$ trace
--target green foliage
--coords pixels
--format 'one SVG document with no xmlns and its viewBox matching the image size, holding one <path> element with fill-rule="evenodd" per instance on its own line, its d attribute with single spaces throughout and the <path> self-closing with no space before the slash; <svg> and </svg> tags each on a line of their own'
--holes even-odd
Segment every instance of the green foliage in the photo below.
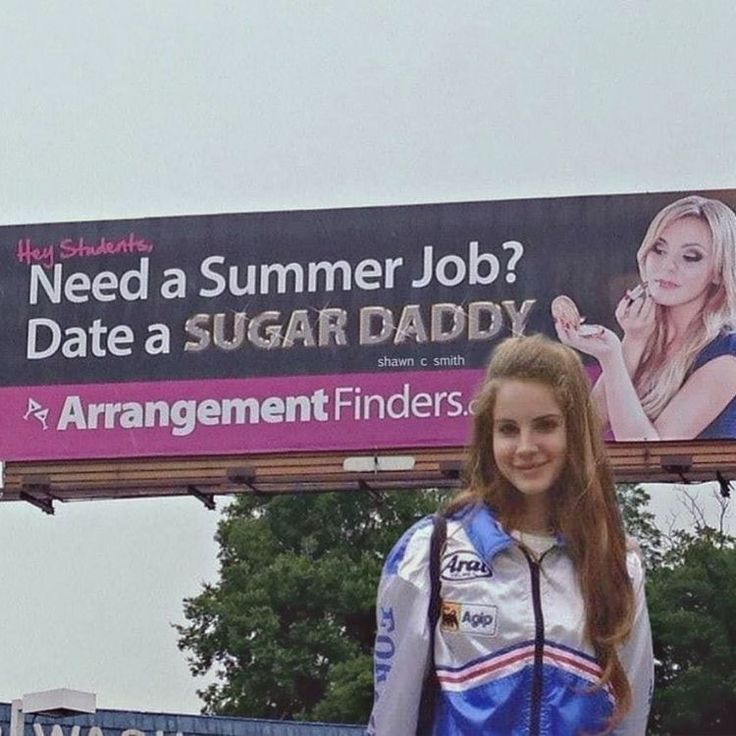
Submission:
<svg viewBox="0 0 736 736">
<path fill-rule="evenodd" d="M 625 525 L 628 532 L 638 540 L 645 558 L 647 570 L 647 597 L 655 650 L 655 688 L 650 720 L 650 733 L 662 735 L 734 736 L 736 721 L 736 540 L 701 523 L 703 518 L 697 503 L 693 505 L 694 531 L 676 531 L 665 536 L 654 524 L 654 515 L 648 510 L 649 494 L 640 486 L 622 483 L 617 489 Z"/>
<path fill-rule="evenodd" d="M 657 734 L 733 735 L 736 731 L 736 589 L 736 540 L 706 527 L 702 527 L 694 533 L 680 532 L 673 535 L 660 567 L 649 574 L 647 592 L 657 664 L 654 702 L 650 722 Z"/>
<path fill-rule="evenodd" d="M 643 554 L 647 569 L 654 569 L 661 564 L 664 540 L 662 534 L 656 526 L 654 514 L 647 508 L 651 497 L 642 486 L 634 484 L 618 484 L 617 489 L 617 495 L 626 531 L 636 540 Z"/>
<path fill-rule="evenodd" d="M 188 624 L 177 626 L 180 649 L 187 651 L 191 671 L 198 675 L 214 670 L 218 680 L 200 692 L 205 712 L 280 719 L 315 719 L 366 723 L 372 702 L 372 677 L 371 656 L 375 627 L 375 592 L 384 557 L 406 528 L 440 505 L 445 496 L 437 492 L 386 494 L 378 501 L 365 492 L 259 498 L 240 496 L 228 507 L 218 528 L 220 579 L 183 605 Z"/>
</svg>

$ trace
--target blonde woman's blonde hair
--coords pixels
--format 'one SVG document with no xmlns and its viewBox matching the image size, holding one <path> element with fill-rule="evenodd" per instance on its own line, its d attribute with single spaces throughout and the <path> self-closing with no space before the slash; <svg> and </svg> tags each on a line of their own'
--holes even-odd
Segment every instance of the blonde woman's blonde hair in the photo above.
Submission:
<svg viewBox="0 0 736 736">
<path fill-rule="evenodd" d="M 736 215 L 732 209 L 718 200 L 692 195 L 676 201 L 665 207 L 652 220 L 637 253 L 637 259 L 642 280 L 646 278 L 645 259 L 667 226 L 684 217 L 695 217 L 706 223 L 711 232 L 714 261 L 714 282 L 711 286 L 702 311 L 688 327 L 682 348 L 673 356 L 664 359 L 668 339 L 664 316 L 665 307 L 656 304 L 655 330 L 633 379 L 643 409 L 650 420 L 654 421 L 681 387 L 701 350 L 722 332 L 736 329 Z"/>
</svg>

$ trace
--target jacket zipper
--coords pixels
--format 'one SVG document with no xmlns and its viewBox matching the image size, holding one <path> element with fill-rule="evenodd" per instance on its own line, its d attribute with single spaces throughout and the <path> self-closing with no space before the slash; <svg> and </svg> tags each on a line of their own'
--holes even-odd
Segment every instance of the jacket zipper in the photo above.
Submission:
<svg viewBox="0 0 736 736">
<path fill-rule="evenodd" d="M 540 732 L 541 710 L 541 702 L 543 681 L 544 620 L 541 602 L 540 583 L 540 564 L 546 554 L 541 557 L 539 561 L 534 560 L 528 552 L 522 548 L 530 568 L 531 576 L 533 607 L 535 623 L 535 639 L 534 664 L 531 695 L 529 736 L 539 736 Z"/>
</svg>

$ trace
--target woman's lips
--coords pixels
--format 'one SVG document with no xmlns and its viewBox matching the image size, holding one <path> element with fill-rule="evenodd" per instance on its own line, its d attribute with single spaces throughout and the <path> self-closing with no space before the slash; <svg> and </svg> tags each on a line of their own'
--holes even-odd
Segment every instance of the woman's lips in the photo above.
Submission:
<svg viewBox="0 0 736 736">
<path fill-rule="evenodd" d="M 680 284 L 666 280 L 658 279 L 654 281 L 660 288 L 665 289 L 671 289 L 678 288 Z"/>
</svg>

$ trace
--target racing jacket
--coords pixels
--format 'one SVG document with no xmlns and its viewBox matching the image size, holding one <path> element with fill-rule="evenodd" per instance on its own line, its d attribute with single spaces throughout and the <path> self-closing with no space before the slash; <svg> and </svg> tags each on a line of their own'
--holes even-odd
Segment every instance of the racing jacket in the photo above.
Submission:
<svg viewBox="0 0 736 736">
<path fill-rule="evenodd" d="M 589 642 L 584 637 L 585 612 L 576 572 L 561 539 L 536 562 L 504 531 L 484 504 L 466 508 L 447 521 L 447 539 L 440 566 L 442 612 L 435 631 L 435 666 L 440 688 L 436 696 L 431 736 L 567 736 L 602 733 L 613 710 L 613 695 L 608 687 L 596 687 L 601 671 Z M 428 559 L 433 522 L 429 516 L 416 524 L 403 535 L 385 560 L 377 601 L 377 633 L 374 654 L 375 697 L 368 733 L 377 736 L 415 736 L 422 688 L 429 661 L 428 605 L 430 590 Z M 635 595 L 635 619 L 630 637 L 618 651 L 632 690 L 633 707 L 611 733 L 621 736 L 644 736 L 653 684 L 653 657 L 650 627 L 645 599 L 643 567 L 638 553 L 630 551 L 626 560 Z"/>
</svg>

